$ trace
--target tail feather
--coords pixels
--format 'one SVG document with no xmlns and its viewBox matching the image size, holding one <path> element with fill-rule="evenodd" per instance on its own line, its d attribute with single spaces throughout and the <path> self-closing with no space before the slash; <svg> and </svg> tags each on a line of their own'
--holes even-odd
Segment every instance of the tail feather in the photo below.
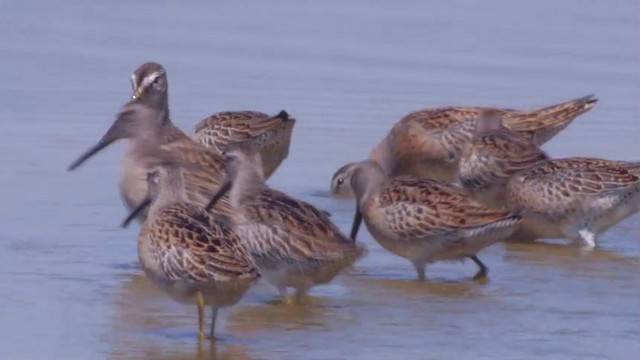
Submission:
<svg viewBox="0 0 640 360">
<path fill-rule="evenodd" d="M 546 107 L 544 108 L 532 111 L 543 115 L 547 113 L 553 113 L 564 110 L 568 109 L 582 108 L 586 108 L 585 111 L 590 109 L 596 104 L 598 100 L 595 96 L 595 94 L 589 94 L 589 95 Z"/>
<path fill-rule="evenodd" d="M 288 121 L 290 119 L 290 115 L 285 111 L 287 110 L 281 110 L 275 117 L 279 118 L 283 121 Z"/>
<path fill-rule="evenodd" d="M 277 115 L 266 118 L 254 119 L 251 123 L 251 129 L 255 136 L 257 136 L 280 127 L 286 124 L 286 127 L 292 127 L 295 123 L 295 119 L 289 114 L 285 110 L 281 110 Z"/>
<path fill-rule="evenodd" d="M 542 120 L 541 122 L 544 127 L 563 125 L 565 126 L 578 116 L 592 109 L 598 101 L 594 94 L 590 94 L 590 95 L 551 106 L 529 112 L 528 115 Z"/>
<path fill-rule="evenodd" d="M 543 108 L 515 115 L 510 122 L 509 127 L 516 131 L 527 133 L 531 136 L 537 145 L 541 145 L 548 141 L 572 123 L 576 117 L 592 109 L 598 100 L 593 93 L 586 96 Z"/>
</svg>

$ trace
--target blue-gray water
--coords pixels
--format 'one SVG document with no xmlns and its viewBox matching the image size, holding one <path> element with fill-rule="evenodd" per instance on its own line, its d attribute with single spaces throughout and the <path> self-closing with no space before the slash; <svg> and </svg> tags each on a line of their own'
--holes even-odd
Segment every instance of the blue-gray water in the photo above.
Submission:
<svg viewBox="0 0 640 360">
<path fill-rule="evenodd" d="M 65 167 L 105 131 L 119 108 L 130 96 L 129 74 L 141 63 L 153 59 L 168 69 L 173 120 L 188 132 L 201 119 L 216 111 L 250 109 L 274 113 L 284 108 L 298 118 L 290 156 L 269 184 L 331 211 L 337 224 L 347 232 L 354 204 L 325 197 L 333 171 L 341 164 L 362 158 L 402 115 L 421 108 L 448 105 L 490 105 L 523 108 L 543 106 L 596 92 L 600 103 L 544 147 L 553 156 L 587 155 L 638 161 L 640 74 L 640 3 L 634 0 L 496 1 L 287 1 L 253 2 L 103 1 L 4 1 L 0 6 L 0 196 L 0 359 L 180 359 L 203 358 L 248 359 L 635 359 L 640 350 L 640 262 L 638 216 L 627 220 L 601 238 L 602 249 L 586 255 L 570 247 L 497 245 L 480 254 L 491 270 L 487 286 L 468 281 L 475 270 L 472 264 L 438 264 L 428 269 L 429 283 L 417 284 L 411 264 L 384 251 L 363 231 L 360 238 L 370 246 L 369 256 L 330 285 L 313 289 L 311 303 L 300 309 L 266 304 L 277 292 L 261 283 L 237 306 L 222 312 L 218 327 L 222 341 L 197 353 L 195 309 L 174 303 L 147 281 L 137 266 L 136 242 L 137 226 L 122 231 L 118 226 L 125 214 L 116 189 L 124 144 L 103 152 L 77 171 L 69 174 Z"/>
</svg>

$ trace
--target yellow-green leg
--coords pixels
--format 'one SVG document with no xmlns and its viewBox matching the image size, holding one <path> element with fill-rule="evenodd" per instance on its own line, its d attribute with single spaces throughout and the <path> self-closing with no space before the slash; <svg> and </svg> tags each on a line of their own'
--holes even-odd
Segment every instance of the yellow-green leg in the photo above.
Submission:
<svg viewBox="0 0 640 360">
<path fill-rule="evenodd" d="M 295 301 L 294 297 L 289 294 L 288 295 L 287 288 L 284 286 L 282 286 L 277 288 L 282 298 L 282 302 L 285 304 L 290 305 L 295 303 Z"/>
<path fill-rule="evenodd" d="M 202 341 L 205 339 L 204 326 L 204 313 L 205 305 L 204 298 L 202 294 L 203 293 L 198 292 L 197 294 L 196 292 L 196 303 L 198 311 L 199 329 L 199 340 Z"/>
</svg>

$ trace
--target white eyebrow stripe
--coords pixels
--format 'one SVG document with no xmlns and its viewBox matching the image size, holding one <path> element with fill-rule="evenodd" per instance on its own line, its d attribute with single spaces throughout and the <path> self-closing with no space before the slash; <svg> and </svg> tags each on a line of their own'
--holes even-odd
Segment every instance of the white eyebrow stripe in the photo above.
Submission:
<svg viewBox="0 0 640 360">
<path fill-rule="evenodd" d="M 131 74 L 131 80 L 132 88 L 135 89 L 137 84 L 137 78 L 135 73 Z"/>
<path fill-rule="evenodd" d="M 141 84 L 140 86 L 141 88 L 145 88 L 147 87 L 157 79 L 158 77 L 163 75 L 165 73 L 162 71 L 156 71 L 147 76 L 143 79 Z"/>
</svg>

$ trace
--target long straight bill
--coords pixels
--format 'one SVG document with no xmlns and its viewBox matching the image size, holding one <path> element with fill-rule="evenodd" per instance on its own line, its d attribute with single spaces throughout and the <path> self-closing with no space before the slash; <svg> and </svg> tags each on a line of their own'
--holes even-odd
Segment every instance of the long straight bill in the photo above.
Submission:
<svg viewBox="0 0 640 360">
<path fill-rule="evenodd" d="M 121 227 L 123 228 L 127 228 L 130 222 L 134 220 L 143 210 L 151 204 L 152 200 L 149 198 L 145 198 L 138 206 L 138 207 L 133 210 L 126 219 L 122 222 Z"/>
<path fill-rule="evenodd" d="M 210 201 L 205 208 L 205 209 L 208 213 L 215 205 L 231 188 L 231 182 L 226 182 L 213 197 Z"/>
<path fill-rule="evenodd" d="M 358 206 L 356 206 L 356 209 L 353 222 L 350 238 L 351 237 L 355 242 L 357 234 L 362 221 L 362 214 Z"/>
</svg>

